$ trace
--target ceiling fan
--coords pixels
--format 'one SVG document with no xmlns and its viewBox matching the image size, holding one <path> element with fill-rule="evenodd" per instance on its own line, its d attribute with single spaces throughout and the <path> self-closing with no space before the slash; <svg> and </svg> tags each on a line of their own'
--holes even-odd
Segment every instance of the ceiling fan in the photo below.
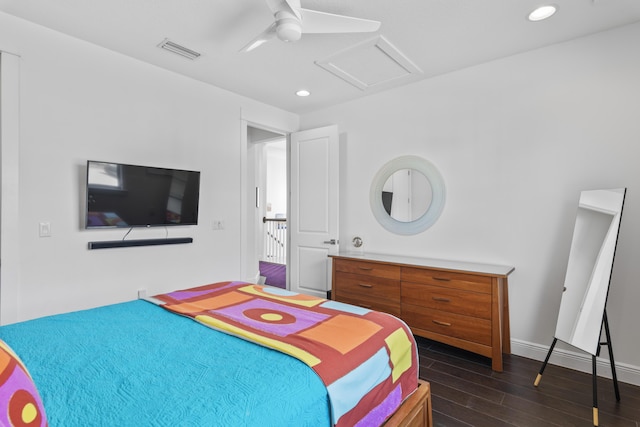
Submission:
<svg viewBox="0 0 640 427">
<path fill-rule="evenodd" d="M 304 33 L 338 33 L 371 32 L 377 31 L 382 23 L 376 21 L 334 14 L 302 8 L 299 0 L 265 0 L 273 14 L 276 21 L 241 49 L 240 52 L 248 52 L 254 49 L 275 37 L 286 42 L 294 42 L 299 40 Z"/>
</svg>

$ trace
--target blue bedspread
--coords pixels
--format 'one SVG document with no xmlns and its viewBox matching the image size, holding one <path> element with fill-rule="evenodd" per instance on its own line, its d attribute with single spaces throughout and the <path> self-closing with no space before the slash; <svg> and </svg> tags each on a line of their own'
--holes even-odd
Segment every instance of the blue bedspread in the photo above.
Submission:
<svg viewBox="0 0 640 427">
<path fill-rule="evenodd" d="M 308 366 L 289 356 L 210 329 L 144 301 L 133 301 L 125 303 L 43 318 L 7 326 L 0 327 L 0 338 L 6 341 L 22 359 L 29 370 L 41 394 L 50 425 L 54 427 L 93 426 L 313 426 L 327 426 L 331 424 L 326 389 L 318 377 Z"/>
</svg>

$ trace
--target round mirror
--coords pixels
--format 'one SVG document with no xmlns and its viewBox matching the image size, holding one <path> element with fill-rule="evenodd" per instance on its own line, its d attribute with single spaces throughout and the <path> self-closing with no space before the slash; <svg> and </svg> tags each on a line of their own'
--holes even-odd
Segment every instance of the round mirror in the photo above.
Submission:
<svg viewBox="0 0 640 427">
<path fill-rule="evenodd" d="M 426 213 L 431 204 L 432 198 L 432 190 L 430 182 L 424 174 L 418 170 L 412 169 L 399 169 L 392 174 L 385 182 L 383 187 L 381 196 L 383 205 L 386 212 L 394 219 L 401 222 L 411 222 L 420 218 Z"/>
<path fill-rule="evenodd" d="M 373 179 L 370 192 L 370 204 L 375 217 L 383 227 L 394 233 L 408 235 L 420 233 L 433 225 L 440 215 L 444 206 L 445 196 L 444 180 L 435 166 L 426 160 L 416 156 L 404 156 L 395 159 L 384 165 Z"/>
</svg>

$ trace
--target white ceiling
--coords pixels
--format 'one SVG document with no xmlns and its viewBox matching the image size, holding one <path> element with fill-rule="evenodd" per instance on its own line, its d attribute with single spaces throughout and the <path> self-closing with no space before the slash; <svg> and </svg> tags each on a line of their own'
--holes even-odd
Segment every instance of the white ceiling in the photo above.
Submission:
<svg viewBox="0 0 640 427">
<path fill-rule="evenodd" d="M 239 53 L 240 49 L 274 21 L 264 0 L 0 0 L 0 10 L 36 23 L 141 60 L 296 113 L 304 113 L 397 86 L 510 55 L 635 22 L 640 20 L 640 0 L 550 0 L 559 7 L 556 15 L 546 21 L 532 23 L 526 19 L 529 12 L 545 0 L 302 0 L 302 7 L 326 12 L 382 21 L 378 33 L 321 35 L 305 34 L 299 42 L 289 44 L 274 40 L 249 53 Z M 382 36 L 422 71 L 382 84 L 358 88 L 320 67 L 315 63 L 377 36 Z M 201 58 L 191 61 L 156 47 L 165 38 L 201 53 Z M 311 90 L 311 97 L 299 98 L 294 93 L 301 88 Z M 364 63 L 359 67 L 365 71 L 370 64 Z"/>
</svg>

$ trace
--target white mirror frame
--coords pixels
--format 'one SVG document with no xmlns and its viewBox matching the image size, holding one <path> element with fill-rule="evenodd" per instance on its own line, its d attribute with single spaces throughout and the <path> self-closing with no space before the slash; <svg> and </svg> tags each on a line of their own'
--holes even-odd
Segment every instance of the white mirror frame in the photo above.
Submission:
<svg viewBox="0 0 640 427">
<path fill-rule="evenodd" d="M 610 283 L 625 196 L 626 188 L 585 191 L 581 192 L 576 219 L 556 328 L 555 337 L 573 346 L 596 356 L 599 352 L 603 320 Z"/>
<path fill-rule="evenodd" d="M 436 167 L 430 162 L 420 157 L 408 155 L 395 158 L 384 165 L 374 176 L 370 190 L 370 205 L 375 218 L 387 230 L 400 235 L 413 235 L 424 231 L 433 225 L 437 220 L 442 212 L 445 202 L 445 186 L 442 176 Z M 382 201 L 382 190 L 388 178 L 399 169 L 413 169 L 423 174 L 428 180 L 432 189 L 432 200 L 426 212 L 419 218 L 410 222 L 403 222 L 393 219 L 384 208 Z"/>
</svg>

